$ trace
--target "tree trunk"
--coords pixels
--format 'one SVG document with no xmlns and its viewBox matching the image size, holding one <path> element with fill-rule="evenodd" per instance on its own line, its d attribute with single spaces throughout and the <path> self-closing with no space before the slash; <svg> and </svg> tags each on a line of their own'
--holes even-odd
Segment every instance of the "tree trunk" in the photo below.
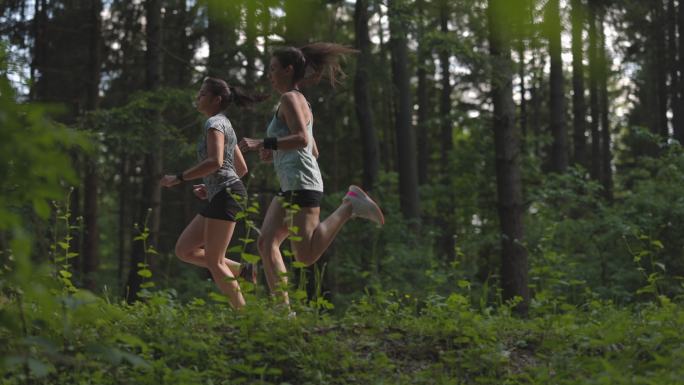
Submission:
<svg viewBox="0 0 684 385">
<path fill-rule="evenodd" d="M 518 69 L 518 76 L 520 84 L 519 88 L 520 100 L 520 106 L 519 123 L 521 135 L 521 147 L 523 154 L 525 152 L 527 137 L 527 119 L 528 121 L 526 90 L 525 75 L 526 77 L 525 49 L 526 51 L 525 40 L 526 36 L 522 29 L 522 22 L 521 24 L 521 33 L 518 39 L 518 54 L 519 58 Z"/>
<path fill-rule="evenodd" d="M 669 135 L 667 112 L 667 99 L 668 94 L 667 79 L 667 61 L 663 59 L 666 58 L 666 35 L 663 27 L 666 21 L 663 8 L 662 0 L 657 0 L 653 2 L 654 12 L 654 23 L 653 27 L 655 32 L 655 40 L 653 41 L 656 50 L 654 71 L 655 69 L 657 93 L 656 97 L 657 103 L 655 126 L 653 132 L 658 134 L 667 139 Z"/>
<path fill-rule="evenodd" d="M 97 221 L 98 215 L 98 181 L 96 164 L 97 158 L 91 158 L 86 161 L 85 167 L 84 192 L 84 229 L 83 262 L 84 286 L 92 291 L 97 287 L 93 276 L 99 266 L 99 230 Z M 86 110 L 94 110 L 98 108 L 101 56 L 100 50 L 101 43 L 100 39 L 101 33 L 101 18 L 102 4 L 101 0 L 93 0 L 90 4 L 90 22 L 88 34 L 90 40 L 88 73 L 89 77 L 86 104 Z"/>
<path fill-rule="evenodd" d="M 246 67 L 245 76 L 247 87 L 254 87 L 257 81 L 256 76 L 256 59 L 258 52 L 256 43 L 257 37 L 256 3 L 249 1 L 246 4 L 246 20 L 245 35 L 246 41 L 243 47 L 246 60 Z M 243 136 L 256 137 L 256 128 L 254 113 L 246 112 L 242 120 L 241 129 Z"/>
<path fill-rule="evenodd" d="M 677 10 L 678 42 L 678 53 L 677 66 L 679 73 L 679 80 L 677 88 L 678 93 L 676 99 L 676 108 L 679 121 L 675 120 L 673 129 L 674 131 L 674 138 L 678 140 L 680 144 L 684 145 L 684 92 L 681 88 L 684 83 L 684 1 L 679 0 Z"/>
<path fill-rule="evenodd" d="M 564 173 L 568 165 L 567 129 L 566 131 L 564 112 L 564 84 L 561 53 L 561 26 L 560 19 L 559 0 L 550 0 L 546 6 L 546 26 L 548 33 L 550 64 L 550 122 L 552 138 L 551 169 L 553 172 Z"/>
<path fill-rule="evenodd" d="M 451 90 L 449 64 L 450 56 L 448 40 L 449 32 L 448 27 L 449 9 L 447 0 L 440 0 L 439 7 L 440 31 L 444 40 L 439 53 L 441 73 L 440 115 L 441 159 L 441 173 L 442 185 L 450 187 L 451 181 L 450 173 L 451 167 L 450 157 L 453 147 L 452 121 L 450 117 L 451 111 Z M 453 215 L 455 203 L 453 194 L 447 194 L 443 199 L 442 215 L 438 217 L 437 223 L 442 230 L 440 242 L 442 251 L 447 261 L 452 261 L 456 258 L 455 251 L 455 244 L 454 235 L 456 231 L 454 225 L 455 219 Z"/>
<path fill-rule="evenodd" d="M 599 119 L 600 119 L 599 99 L 598 90 L 598 76 L 599 66 L 597 54 L 598 48 L 596 24 L 597 24 L 596 5 L 591 1 L 588 8 L 589 14 L 588 20 L 589 24 L 589 80 L 590 110 L 591 120 L 590 124 L 591 138 L 591 167 L 590 172 L 591 178 L 597 181 L 602 180 L 601 167 Z"/>
<path fill-rule="evenodd" d="M 610 69 L 607 58 L 605 30 L 603 25 L 605 13 L 605 9 L 602 9 L 599 16 L 599 21 L 600 50 L 599 54 L 600 76 L 600 95 L 601 99 L 600 104 L 601 112 L 602 154 L 602 183 L 604 190 L 604 195 L 610 202 L 613 197 L 612 168 L 611 139 L 611 134 L 609 114 L 610 110 L 609 106 L 608 89 L 608 80 Z"/>
<path fill-rule="evenodd" d="M 679 96 L 680 80 L 677 71 L 677 33 L 676 29 L 677 15 L 674 0 L 668 0 L 667 21 L 668 62 L 670 75 L 669 100 L 669 105 L 672 111 L 672 120 L 673 134 L 675 133 L 675 128 L 681 126 L 682 112 L 679 108 Z M 674 136 L 676 140 L 676 135 L 673 135 Z"/>
<path fill-rule="evenodd" d="M 498 207 L 501 230 L 502 262 L 501 272 L 503 296 L 506 301 L 518 296 L 523 300 L 515 308 L 520 314 L 527 314 L 529 299 L 527 253 L 523 245 L 524 230 L 523 225 L 523 208 L 520 163 L 519 132 L 515 123 L 515 105 L 513 101 L 512 81 L 514 69 L 511 57 L 510 30 L 507 16 L 511 14 L 507 0 L 489 0 L 488 7 L 489 41 L 491 58 L 493 66 L 492 75 L 493 126 L 495 145 Z"/>
<path fill-rule="evenodd" d="M 391 172 L 394 168 L 394 159 L 396 159 L 394 136 L 391 128 L 393 125 L 395 114 L 393 108 L 393 104 L 395 91 L 390 84 L 393 80 L 391 75 L 387 71 L 383 71 L 382 86 L 382 92 L 381 107 L 382 115 L 386 120 L 386 124 L 379 124 L 383 127 L 382 154 L 381 159 L 384 160 L 384 167 L 386 172 Z M 380 68 L 388 69 L 387 57 L 386 52 L 388 51 L 384 39 L 384 28 L 382 20 L 384 16 L 382 11 L 382 7 L 378 5 L 377 11 L 379 16 L 377 25 L 380 51 Z"/>
<path fill-rule="evenodd" d="M 370 42 L 368 28 L 368 0 L 357 0 L 355 7 L 354 20 L 355 24 L 356 48 L 360 51 L 357 60 L 357 65 L 354 83 L 355 108 L 361 135 L 363 162 L 363 175 L 362 184 L 364 189 L 372 190 L 377 180 L 379 169 L 379 158 L 377 134 L 373 125 L 373 119 L 370 94 L 368 86 L 370 79 L 368 74 L 370 66 Z"/>
<path fill-rule="evenodd" d="M 417 86 L 418 120 L 417 132 L 418 136 L 418 180 L 420 185 L 424 185 L 428 182 L 429 146 L 429 126 L 428 122 L 429 116 L 429 101 L 427 91 L 427 71 L 426 67 L 428 49 L 426 42 L 424 21 L 425 5 L 424 0 L 418 0 L 416 3 L 416 10 L 418 18 L 418 33 L 417 37 L 418 43 L 417 62 L 417 74 L 418 82 Z"/>
<path fill-rule="evenodd" d="M 451 90 L 449 64 L 450 55 L 447 42 L 449 34 L 448 25 L 448 1 L 442 0 L 440 3 L 439 18 L 440 16 L 440 30 L 444 39 L 439 55 L 441 70 L 441 95 L 440 100 L 441 130 L 441 170 L 443 175 L 448 175 L 450 168 L 449 156 L 453 147 L 452 130 L 452 122 L 450 118 L 451 106 Z"/>
<path fill-rule="evenodd" d="M 119 194 L 118 231 L 118 249 L 119 253 L 117 281 L 119 289 L 123 289 L 124 271 L 126 263 L 128 259 L 129 252 L 130 228 L 131 224 L 129 206 L 129 202 L 131 195 L 128 182 L 130 170 L 129 157 L 125 149 L 120 156 L 119 172 L 120 182 L 118 194 Z"/>
<path fill-rule="evenodd" d="M 395 125 L 397 145 L 397 160 L 399 176 L 400 203 L 403 215 L 408 219 L 418 219 L 420 213 L 419 204 L 415 136 L 412 125 L 412 112 L 411 91 L 409 82 L 408 65 L 407 33 L 404 22 L 406 6 L 403 0 L 389 0 L 388 5 L 390 26 L 393 82 L 396 92 L 395 104 L 396 108 L 395 117 Z"/>
<path fill-rule="evenodd" d="M 158 182 L 161 177 L 163 166 L 163 157 L 162 146 L 157 144 L 148 149 L 148 153 L 144 157 L 144 171 L 143 194 L 138 215 L 141 231 L 146 224 L 149 229 L 149 235 L 146 241 L 146 246 L 157 246 L 160 223 L 161 193 L 161 187 Z M 162 39 L 161 30 L 161 7 L 160 0 L 146 0 L 145 6 L 147 23 L 146 28 L 147 51 L 146 56 L 146 86 L 148 90 L 154 90 L 158 88 L 161 82 L 161 45 Z M 136 299 L 142 283 L 141 278 L 138 274 L 140 263 L 144 262 L 151 263 L 147 258 L 147 249 L 142 247 L 142 241 L 135 241 L 128 279 L 127 301 L 132 301 Z M 160 140 L 156 127 L 150 127 L 150 135 Z M 152 112 L 156 117 L 153 121 L 161 119 L 158 112 Z"/>
<path fill-rule="evenodd" d="M 574 164 L 582 165 L 585 169 L 588 165 L 586 153 L 586 111 L 584 79 L 583 48 L 582 32 L 583 32 L 585 9 L 582 0 L 572 0 L 571 9 L 572 31 L 572 71 L 573 94 L 573 145 L 574 149 L 572 159 Z"/>
</svg>

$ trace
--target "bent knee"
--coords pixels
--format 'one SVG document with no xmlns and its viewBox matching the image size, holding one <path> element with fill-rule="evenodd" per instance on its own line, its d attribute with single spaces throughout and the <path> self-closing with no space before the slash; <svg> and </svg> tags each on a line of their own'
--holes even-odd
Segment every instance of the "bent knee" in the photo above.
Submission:
<svg viewBox="0 0 684 385">
<path fill-rule="evenodd" d="M 261 254 L 262 254 L 266 251 L 272 248 L 274 244 L 275 243 L 273 239 L 269 237 L 265 237 L 260 235 L 257 239 L 257 247 L 260 253 Z"/>
<path fill-rule="evenodd" d="M 188 249 L 177 244 L 175 248 L 175 254 L 180 260 L 185 261 L 190 258 L 193 253 L 193 249 Z"/>
</svg>

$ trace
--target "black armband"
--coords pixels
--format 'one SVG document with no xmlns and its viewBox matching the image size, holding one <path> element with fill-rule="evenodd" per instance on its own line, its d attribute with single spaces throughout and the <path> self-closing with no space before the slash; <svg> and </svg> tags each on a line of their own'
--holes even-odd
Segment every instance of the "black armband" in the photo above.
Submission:
<svg viewBox="0 0 684 385">
<path fill-rule="evenodd" d="M 265 137 L 263 141 L 263 147 L 264 149 L 277 150 L 278 146 L 277 137 Z"/>
<path fill-rule="evenodd" d="M 180 173 L 176 174 L 176 178 L 181 182 L 183 182 L 186 180 L 183 177 L 183 172 L 178 172 Z"/>
</svg>

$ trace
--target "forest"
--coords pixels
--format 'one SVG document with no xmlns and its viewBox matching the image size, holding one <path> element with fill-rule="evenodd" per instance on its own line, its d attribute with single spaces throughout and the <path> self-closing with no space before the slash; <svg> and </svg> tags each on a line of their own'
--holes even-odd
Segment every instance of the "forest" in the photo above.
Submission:
<svg viewBox="0 0 684 385">
<path fill-rule="evenodd" d="M 0 6 L 0 384 L 684 384 L 684 194 L 684 0 L 2 0 Z M 310 266 L 295 257 L 298 229 L 290 223 L 289 240 L 280 248 L 287 271 L 288 305 L 270 289 L 260 241 L 267 209 L 281 187 L 273 166 L 251 151 L 243 153 L 249 170 L 242 180 L 247 191 L 225 256 L 253 269 L 255 280 L 235 277 L 246 305 L 236 310 L 214 282 L 212 269 L 191 265 L 178 256 L 178 236 L 208 203 L 196 197 L 195 180 L 165 189 L 159 181 L 197 164 L 205 119 L 198 107 L 206 77 L 219 78 L 233 86 L 268 98 L 244 109 L 232 103 L 225 112 L 238 138 L 266 138 L 269 122 L 278 118 L 280 95 L 272 86 L 272 58 L 281 47 L 301 47 L 322 41 L 354 49 L 339 61 L 344 74 L 301 89 L 309 103 L 324 192 L 320 205 L 321 220 L 338 211 L 350 185 L 360 185 L 383 210 L 384 226 L 360 219 L 349 220 L 317 262 Z M 285 206 L 290 222 L 302 207 Z"/>
</svg>

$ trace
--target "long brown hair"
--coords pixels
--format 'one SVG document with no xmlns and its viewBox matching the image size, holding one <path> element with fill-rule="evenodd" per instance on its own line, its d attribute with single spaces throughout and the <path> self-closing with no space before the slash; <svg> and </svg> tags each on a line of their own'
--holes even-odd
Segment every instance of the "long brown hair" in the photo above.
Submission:
<svg viewBox="0 0 684 385">
<path fill-rule="evenodd" d="M 335 43 L 319 42 L 306 45 L 300 48 L 290 46 L 280 48 L 273 52 L 273 56 L 277 58 L 283 68 L 292 65 L 294 71 L 293 78 L 293 82 L 296 83 L 304 79 L 308 68 L 312 69 L 316 84 L 321 76 L 327 76 L 333 88 L 338 83 L 338 78 L 343 78 L 347 75 L 342 71 L 340 64 L 340 59 L 346 55 L 358 52 L 358 50 Z"/>
<path fill-rule="evenodd" d="M 221 97 L 221 102 L 220 106 L 223 111 L 231 104 L 234 104 L 239 107 L 246 107 L 263 101 L 268 98 L 268 95 L 249 93 L 243 90 L 242 88 L 228 85 L 227 81 L 217 78 L 208 77 L 203 80 L 203 83 L 213 95 Z"/>
</svg>

